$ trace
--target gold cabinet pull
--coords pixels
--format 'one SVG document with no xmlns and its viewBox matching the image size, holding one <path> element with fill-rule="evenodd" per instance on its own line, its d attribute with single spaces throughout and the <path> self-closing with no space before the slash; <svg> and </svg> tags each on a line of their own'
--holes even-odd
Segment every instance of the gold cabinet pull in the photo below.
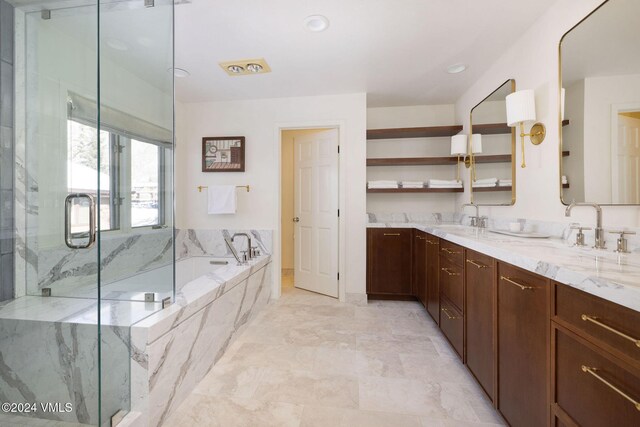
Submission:
<svg viewBox="0 0 640 427">
<path fill-rule="evenodd" d="M 451 250 L 452 249 L 446 248 L 445 248 L 440 249 L 448 254 L 460 254 L 460 252 Z"/>
<path fill-rule="evenodd" d="M 382 235 L 387 236 L 400 236 L 400 233 L 385 233 Z"/>
<path fill-rule="evenodd" d="M 505 282 L 509 283 L 518 287 L 522 290 L 530 290 L 534 289 L 534 288 L 530 286 L 526 286 L 519 283 L 518 283 L 510 278 L 503 276 L 501 276 L 501 280 L 505 281 Z"/>
<path fill-rule="evenodd" d="M 438 245 L 438 242 L 437 241 L 433 241 L 426 239 L 427 244 L 434 245 Z"/>
<path fill-rule="evenodd" d="M 478 262 L 468 259 L 465 261 L 470 264 L 471 264 L 479 269 L 489 268 L 488 267 L 488 266 Z"/>
<path fill-rule="evenodd" d="M 640 339 L 634 338 L 603 323 L 599 321 L 597 317 L 591 316 L 582 313 L 581 318 L 583 321 L 587 321 L 595 324 L 605 329 L 606 330 L 632 342 L 640 349 Z"/>
<path fill-rule="evenodd" d="M 421 236 L 416 236 L 417 239 L 423 240 L 427 240 L 427 239 Z"/>
<path fill-rule="evenodd" d="M 597 373 L 598 369 L 596 368 L 586 366 L 582 364 L 581 368 L 583 372 L 591 375 L 606 385 L 614 391 L 626 399 L 633 404 L 638 411 L 640 411 L 640 403 L 611 383 L 598 374 Z"/>
<path fill-rule="evenodd" d="M 454 315 L 452 316 L 447 308 L 441 308 L 441 311 L 445 313 L 449 320 L 454 320 L 460 318 Z"/>
<path fill-rule="evenodd" d="M 441 270 L 445 272 L 450 276 L 458 276 L 461 274 L 454 272 L 452 272 L 451 269 L 447 268 L 441 268 Z"/>
</svg>

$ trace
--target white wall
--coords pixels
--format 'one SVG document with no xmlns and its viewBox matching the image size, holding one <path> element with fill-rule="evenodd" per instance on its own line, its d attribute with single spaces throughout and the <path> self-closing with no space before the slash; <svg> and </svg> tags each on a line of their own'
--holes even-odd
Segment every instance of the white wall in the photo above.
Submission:
<svg viewBox="0 0 640 427">
<path fill-rule="evenodd" d="M 592 209 L 576 209 L 570 219 L 564 217 L 564 208 L 560 200 L 559 169 L 559 119 L 558 44 L 562 35 L 600 4 L 602 0 L 558 0 L 539 20 L 532 25 L 456 103 L 456 115 L 468 130 L 467 118 L 471 108 L 507 79 L 515 78 L 518 89 L 532 89 L 536 90 L 537 116 L 547 127 L 547 137 L 542 145 L 535 147 L 529 143 L 526 144 L 528 166 L 525 170 L 517 166 L 517 196 L 516 205 L 512 207 L 495 207 L 482 209 L 482 214 L 507 217 L 517 216 L 545 220 L 561 220 L 594 223 L 595 214 Z M 640 226 L 640 210 L 636 207 L 605 207 L 604 218 L 605 226 L 619 225 Z M 458 196 L 458 204 L 462 203 L 464 196 Z M 517 149 L 519 162 L 520 150 L 518 140 Z"/>
<path fill-rule="evenodd" d="M 454 105 L 416 106 L 371 108 L 367 109 L 367 129 L 440 126 L 457 125 Z M 450 212 L 455 209 L 456 193 L 445 194 L 367 194 L 367 213 L 389 213 L 406 212 L 410 213 L 431 212 Z M 450 137 L 441 138 L 425 138 L 386 140 L 373 140 L 367 142 L 367 158 L 412 157 L 437 157 L 450 155 Z M 456 166 L 379 166 L 367 168 L 367 180 L 393 180 L 426 181 L 430 179 L 456 179 Z M 460 174 L 466 174 L 466 169 L 462 165 Z"/>
<path fill-rule="evenodd" d="M 280 129 L 340 126 L 341 152 L 340 158 L 341 260 L 341 293 L 365 294 L 366 248 L 366 194 L 365 190 L 366 172 L 366 94 L 361 94 L 344 95 L 182 104 L 178 116 L 182 122 L 178 129 L 184 134 L 178 137 L 176 168 L 178 175 L 176 191 L 177 199 L 177 225 L 181 228 L 253 228 L 274 230 L 274 269 L 280 271 L 280 156 Z M 233 135 L 246 136 L 246 173 L 201 173 L 201 146 L 203 137 Z M 206 194 L 197 192 L 196 186 L 212 184 L 251 185 L 251 193 L 239 193 L 238 214 L 211 216 L 206 213 Z"/>
</svg>

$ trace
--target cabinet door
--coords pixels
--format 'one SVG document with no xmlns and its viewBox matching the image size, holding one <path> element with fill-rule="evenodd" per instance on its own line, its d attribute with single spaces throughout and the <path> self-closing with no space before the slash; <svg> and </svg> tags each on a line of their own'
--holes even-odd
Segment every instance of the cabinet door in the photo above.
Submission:
<svg viewBox="0 0 640 427">
<path fill-rule="evenodd" d="M 427 310 L 436 323 L 440 325 L 440 303 L 439 280 L 439 239 L 436 237 L 431 235 L 427 235 L 426 245 L 427 259 L 427 271 L 426 275 L 427 287 Z"/>
<path fill-rule="evenodd" d="M 398 296 L 405 297 L 412 297 L 412 247 L 413 229 L 386 228 L 382 229 L 368 229 L 368 254 L 367 265 L 368 269 L 367 292 L 371 296 L 388 297 Z"/>
<path fill-rule="evenodd" d="M 412 283 L 413 287 L 413 293 L 422 304 L 426 307 L 426 295 L 427 291 L 426 286 L 426 276 L 427 272 L 426 258 L 427 246 L 426 239 L 427 233 L 418 230 L 414 230 L 413 251 L 413 279 Z"/>
<path fill-rule="evenodd" d="M 466 360 L 468 367 L 490 398 L 494 400 L 495 371 L 496 361 L 494 345 L 495 341 L 494 311 L 495 283 L 495 272 L 494 261 L 491 257 L 466 249 L 466 263 L 465 273 L 466 277 L 465 298 L 466 302 L 465 313 L 466 337 Z"/>
<path fill-rule="evenodd" d="M 498 408 L 510 425 L 521 427 L 536 427 L 548 425 L 550 420 L 548 390 L 547 384 L 549 376 L 548 353 L 550 322 L 549 304 L 550 284 L 547 279 L 506 264 L 498 263 Z"/>
</svg>

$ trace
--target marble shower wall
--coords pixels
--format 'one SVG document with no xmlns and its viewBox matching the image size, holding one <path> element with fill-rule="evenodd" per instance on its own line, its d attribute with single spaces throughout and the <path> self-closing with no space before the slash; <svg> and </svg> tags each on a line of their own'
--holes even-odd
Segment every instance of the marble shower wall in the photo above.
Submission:
<svg viewBox="0 0 640 427">
<path fill-rule="evenodd" d="M 11 299 L 14 295 L 14 231 L 15 227 L 14 220 L 14 90 L 14 51 L 13 47 L 14 39 L 14 8 L 4 0 L 0 0 L 0 301 Z"/>
<path fill-rule="evenodd" d="M 1 319 L 0 327 L 0 402 L 48 402 L 71 403 L 74 409 L 67 413 L 38 411 L 28 415 L 41 419 L 98 425 L 98 353 L 97 349 L 98 327 L 94 324 Z M 130 331 L 129 327 L 113 326 L 103 326 L 101 330 L 102 350 L 109 353 L 101 361 L 104 374 L 102 378 L 103 397 L 102 402 L 103 413 L 107 417 L 122 409 L 128 410 L 130 405 L 129 366 L 129 351 Z M 13 425 L 8 414 L 0 414 L 0 425 Z"/>
</svg>

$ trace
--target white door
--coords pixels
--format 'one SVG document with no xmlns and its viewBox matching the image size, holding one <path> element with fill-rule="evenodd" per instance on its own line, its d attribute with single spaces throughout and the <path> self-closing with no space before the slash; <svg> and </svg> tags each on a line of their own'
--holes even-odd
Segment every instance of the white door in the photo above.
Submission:
<svg viewBox="0 0 640 427">
<path fill-rule="evenodd" d="M 294 283 L 296 287 L 338 298 L 338 129 L 332 129 L 294 138 L 295 195 L 294 222 L 295 256 L 294 254 L 295 274 Z"/>
<path fill-rule="evenodd" d="M 640 119 L 627 116 L 620 114 L 618 117 L 618 140 L 614 142 L 613 159 L 613 185 L 614 203 L 629 204 L 636 204 L 640 203 L 640 188 L 639 184 L 640 176 Z"/>
</svg>

